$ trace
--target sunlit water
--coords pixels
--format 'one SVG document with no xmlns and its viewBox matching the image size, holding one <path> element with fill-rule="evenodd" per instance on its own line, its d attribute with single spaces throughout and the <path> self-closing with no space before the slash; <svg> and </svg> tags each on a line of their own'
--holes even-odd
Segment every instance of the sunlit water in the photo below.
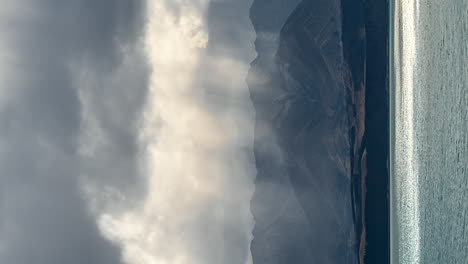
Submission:
<svg viewBox="0 0 468 264">
<path fill-rule="evenodd" d="M 468 2 L 464 0 L 438 1 L 403 0 L 393 0 L 392 26 L 391 55 L 392 135 L 391 139 L 392 151 L 391 161 L 392 179 L 391 217 L 392 239 L 392 263 L 467 263 L 468 255 L 468 93 Z"/>
</svg>

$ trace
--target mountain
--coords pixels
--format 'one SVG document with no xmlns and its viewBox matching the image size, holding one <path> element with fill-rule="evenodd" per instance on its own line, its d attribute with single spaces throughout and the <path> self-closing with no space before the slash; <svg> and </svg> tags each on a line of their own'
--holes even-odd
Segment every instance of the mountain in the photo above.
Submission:
<svg viewBox="0 0 468 264">
<path fill-rule="evenodd" d="M 256 45 L 257 57 L 252 63 L 247 81 L 256 113 L 255 142 L 254 148 L 257 168 L 256 189 L 250 206 L 256 222 L 251 249 L 254 264 L 295 263 L 362 263 L 365 243 L 364 215 L 363 211 L 365 199 L 363 190 L 366 173 L 366 151 L 362 140 L 365 132 L 366 48 L 365 10 L 362 1 L 341 0 L 305 0 L 301 1 L 273 0 L 255 0 L 251 8 L 250 17 L 257 34 Z"/>
</svg>

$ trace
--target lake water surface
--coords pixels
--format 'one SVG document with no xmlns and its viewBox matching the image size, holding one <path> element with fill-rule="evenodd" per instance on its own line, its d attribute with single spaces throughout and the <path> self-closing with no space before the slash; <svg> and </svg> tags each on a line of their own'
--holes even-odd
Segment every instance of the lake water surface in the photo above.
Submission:
<svg viewBox="0 0 468 264">
<path fill-rule="evenodd" d="M 420 1 L 394 0 L 392 4 L 391 25 L 391 96 L 391 193 L 392 263 L 467 263 L 468 255 L 468 81 L 468 2 L 464 0 L 436 1 Z"/>
</svg>

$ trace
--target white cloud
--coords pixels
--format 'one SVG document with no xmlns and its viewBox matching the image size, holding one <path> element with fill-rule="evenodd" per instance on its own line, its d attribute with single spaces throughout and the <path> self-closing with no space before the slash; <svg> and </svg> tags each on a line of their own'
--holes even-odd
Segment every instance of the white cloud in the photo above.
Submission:
<svg viewBox="0 0 468 264">
<path fill-rule="evenodd" d="M 143 150 L 144 170 L 147 180 L 147 195 L 138 207 L 129 209 L 119 213 L 108 211 L 100 212 L 99 225 L 105 236 L 121 245 L 123 249 L 124 261 L 129 264 L 190 264 L 251 263 L 250 242 L 252 238 L 253 220 L 250 210 L 250 200 L 254 190 L 253 180 L 256 172 L 252 150 L 253 140 L 254 114 L 245 80 L 250 62 L 227 56 L 210 54 L 207 50 L 210 41 L 205 12 L 209 4 L 208 0 L 190 1 L 170 1 L 151 1 L 148 10 L 148 22 L 146 30 L 146 52 L 153 72 L 150 83 L 150 91 L 142 118 L 141 145 Z M 237 259 L 225 260 L 226 251 L 241 252 Z M 241 241 L 230 242 L 232 234 Z M 245 19 L 249 12 L 245 7 Z"/>
</svg>

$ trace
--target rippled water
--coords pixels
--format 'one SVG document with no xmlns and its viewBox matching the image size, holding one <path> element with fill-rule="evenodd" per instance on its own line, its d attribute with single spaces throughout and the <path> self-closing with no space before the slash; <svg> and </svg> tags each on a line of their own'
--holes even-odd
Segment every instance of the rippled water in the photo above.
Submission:
<svg viewBox="0 0 468 264">
<path fill-rule="evenodd" d="M 468 108 L 468 1 L 462 0 L 438 1 L 421 1 L 393 0 L 391 54 L 392 64 L 391 80 L 392 94 L 392 135 L 391 139 L 392 149 L 391 165 L 392 177 L 392 225 L 392 263 L 468 263 Z"/>
</svg>

